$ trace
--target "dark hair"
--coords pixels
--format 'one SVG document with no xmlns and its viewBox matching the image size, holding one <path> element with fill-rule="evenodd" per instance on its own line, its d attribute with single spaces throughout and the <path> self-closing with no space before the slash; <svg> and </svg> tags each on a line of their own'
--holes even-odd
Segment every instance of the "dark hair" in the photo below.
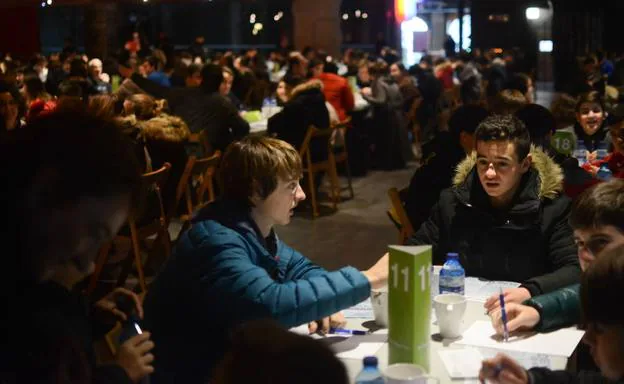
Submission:
<svg viewBox="0 0 624 384">
<path fill-rule="evenodd" d="M 624 290 L 624 245 L 619 245 L 600 254 L 600 255 L 583 274 L 581 282 L 580 296 L 582 319 L 581 323 L 582 327 L 586 327 L 592 324 L 600 323 L 600 324 L 624 327 L 624 312 L 615 305 L 621 301 L 621 294 Z"/>
<path fill-rule="evenodd" d="M 295 76 L 291 74 L 287 74 L 282 78 L 281 82 L 282 81 L 291 89 L 305 82 L 305 79 L 299 76 Z"/>
<path fill-rule="evenodd" d="M 530 150 L 530 136 L 523 122 L 513 115 L 494 115 L 487 118 L 480 124 L 475 133 L 475 141 L 511 141 L 515 146 L 515 150 L 519 161 L 525 159 Z"/>
<path fill-rule="evenodd" d="M 74 77 L 87 78 L 88 74 L 87 64 L 80 58 L 75 58 L 71 60 L 70 65 L 69 77 Z"/>
<path fill-rule="evenodd" d="M 163 65 L 163 63 L 158 57 L 154 56 L 148 56 L 141 62 L 146 63 L 144 62 L 150 63 L 148 64 L 156 69 L 156 71 L 160 71 L 162 69 Z"/>
<path fill-rule="evenodd" d="M 83 88 L 78 81 L 68 80 L 64 80 L 59 86 L 58 90 L 58 94 L 59 98 L 62 97 L 69 97 L 82 99 L 85 95 L 84 96 Z"/>
<path fill-rule="evenodd" d="M 207 64 L 203 66 L 201 71 L 202 81 L 201 88 L 207 93 L 214 93 L 219 91 L 220 86 L 223 81 L 223 71 L 221 66 L 214 64 Z"/>
<path fill-rule="evenodd" d="M 221 363 L 216 367 L 214 384 L 245 384 L 249 383 L 266 384 L 289 384 L 295 382 L 301 384 L 315 384 L 319 383 L 334 384 L 345 384 L 349 382 L 345 367 L 327 344 L 309 337 L 290 332 L 272 321 L 262 320 L 248 323 L 242 326 L 235 335 L 230 349 Z M 279 362 L 279 369 L 274 365 Z"/>
<path fill-rule="evenodd" d="M 338 67 L 335 62 L 331 61 L 333 62 L 326 62 L 324 65 L 324 69 L 322 70 L 326 73 L 338 74 Z"/>
<path fill-rule="evenodd" d="M 569 223 L 573 229 L 585 229 L 596 228 L 606 226 L 613 226 L 624 232 L 624 179 L 614 179 L 601 183 L 585 191 L 574 201 L 569 218 Z"/>
<path fill-rule="evenodd" d="M 132 206 L 136 206 L 141 196 L 139 165 L 128 140 L 113 121 L 94 117 L 84 109 L 64 109 L 59 107 L 56 111 L 42 116 L 26 127 L 8 132 L 0 143 L 0 171 L 7 183 L 0 192 L 1 200 L 7 202 L 7 213 L 4 217 L 6 230 L 0 235 L 15 265 L 15 278 L 31 282 L 37 279 L 45 265 L 63 263 L 69 260 L 42 260 L 43 250 L 48 245 L 39 239 L 32 227 L 45 209 L 64 209 L 86 197 L 102 198 L 130 194 Z"/>
<path fill-rule="evenodd" d="M 24 83 L 28 97 L 35 99 L 41 95 L 45 92 L 45 88 L 44 84 L 41 80 L 37 75 L 33 73 L 28 73 L 24 78 Z"/>
<path fill-rule="evenodd" d="M 460 97 L 463 104 L 479 103 L 482 98 L 482 92 L 481 87 L 479 83 L 479 79 L 475 76 L 471 76 L 461 83 L 460 88 Z"/>
<path fill-rule="evenodd" d="M 581 106 L 586 103 L 594 103 L 599 105 L 604 112 L 605 108 L 604 102 L 599 92 L 595 91 L 584 93 L 580 95 L 577 101 L 575 109 L 576 113 L 580 112 Z"/>
<path fill-rule="evenodd" d="M 315 67 L 320 65 L 324 65 L 326 63 L 320 59 L 316 58 L 313 58 L 309 63 L 309 68 L 311 69 Z"/>
<path fill-rule="evenodd" d="M 562 127 L 574 124 L 576 122 L 576 118 L 575 113 L 577 100 L 573 97 L 567 94 L 563 93 L 558 96 L 551 104 L 550 109 L 557 124 L 557 125 Z"/>
<path fill-rule="evenodd" d="M 488 112 L 484 107 L 472 105 L 463 105 L 456 109 L 451 116 L 449 122 L 449 130 L 456 143 L 459 143 L 459 140 L 461 132 L 465 132 L 473 135 L 479 126 L 488 116 Z"/>
<path fill-rule="evenodd" d="M 387 74 L 388 72 L 388 66 L 386 63 L 382 62 L 377 62 L 375 63 L 369 67 L 369 72 L 370 76 L 375 77 L 379 77 Z"/>
<path fill-rule="evenodd" d="M 544 144 L 543 140 L 555 131 L 556 123 L 553 114 L 546 108 L 537 104 L 529 104 L 517 111 L 516 115 L 525 125 L 529 133 L 532 143 L 542 146 Z"/>
<path fill-rule="evenodd" d="M 491 104 L 490 109 L 492 113 L 501 114 L 513 114 L 515 113 L 526 105 L 527 105 L 527 100 L 525 95 L 518 90 L 504 89 L 496 95 Z"/>
<path fill-rule="evenodd" d="M 532 80 L 529 76 L 523 73 L 515 73 L 508 79 L 505 88 L 520 91 L 523 95 L 527 93 L 529 88 L 529 82 Z"/>
</svg>

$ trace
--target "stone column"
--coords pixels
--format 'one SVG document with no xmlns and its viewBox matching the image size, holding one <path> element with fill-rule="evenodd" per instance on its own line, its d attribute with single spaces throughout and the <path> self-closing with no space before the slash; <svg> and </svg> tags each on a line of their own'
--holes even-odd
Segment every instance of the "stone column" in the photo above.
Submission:
<svg viewBox="0 0 624 384">
<path fill-rule="evenodd" d="M 294 25 L 294 41 L 296 49 L 301 50 L 306 46 L 310 46 L 327 51 L 331 55 L 336 57 L 340 56 L 342 39 L 340 11 L 340 1 L 334 0 L 293 0 L 292 10 Z"/>
<path fill-rule="evenodd" d="M 86 5 L 84 10 L 85 30 L 85 49 L 87 54 L 90 58 L 94 57 L 101 58 L 107 57 L 116 50 L 118 43 L 118 32 L 119 28 L 118 15 L 118 5 L 112 2 L 110 3 L 93 3 Z"/>
<path fill-rule="evenodd" d="M 434 11 L 431 15 L 431 26 L 430 30 L 431 34 L 431 44 L 430 46 L 431 50 L 441 50 L 444 48 L 444 44 L 446 40 L 446 23 L 445 16 L 443 12 L 439 12 Z"/>
</svg>

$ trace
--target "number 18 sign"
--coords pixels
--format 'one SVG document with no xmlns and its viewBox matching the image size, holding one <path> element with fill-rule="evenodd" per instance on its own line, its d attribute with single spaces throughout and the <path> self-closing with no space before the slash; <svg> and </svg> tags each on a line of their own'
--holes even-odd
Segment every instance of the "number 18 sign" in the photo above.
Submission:
<svg viewBox="0 0 624 384">
<path fill-rule="evenodd" d="M 390 270 L 388 287 L 389 295 L 389 363 L 414 363 L 429 371 L 429 350 L 431 307 L 430 289 L 432 254 L 431 246 L 389 246 L 390 260 Z"/>
</svg>

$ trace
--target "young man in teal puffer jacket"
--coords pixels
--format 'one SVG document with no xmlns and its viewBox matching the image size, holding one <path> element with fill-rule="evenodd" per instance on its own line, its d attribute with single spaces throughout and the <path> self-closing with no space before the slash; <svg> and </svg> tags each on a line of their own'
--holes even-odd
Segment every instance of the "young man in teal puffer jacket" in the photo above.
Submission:
<svg viewBox="0 0 624 384">
<path fill-rule="evenodd" d="M 223 198 L 201 210 L 194 219 L 192 228 L 181 236 L 175 252 L 156 279 L 145 300 L 145 328 L 152 332 L 155 345 L 155 372 L 151 379 L 152 384 L 171 383 L 203 383 L 210 379 L 212 368 L 224 355 L 229 345 L 231 329 L 247 321 L 262 318 L 273 318 L 287 328 L 308 323 L 311 332 L 317 330 L 317 322 L 325 332 L 329 325 L 344 322 L 337 313 L 366 299 L 371 289 L 385 285 L 388 273 L 388 258 L 384 257 L 368 270 L 361 272 L 351 266 L 332 272 L 324 270 L 279 240 L 273 229 L 274 225 L 289 224 L 295 206 L 306 197 L 299 184 L 303 168 L 298 152 L 286 142 L 264 137 L 249 137 L 230 145 L 221 163 L 220 170 Z M 280 369 L 277 360 L 275 369 Z"/>
<path fill-rule="evenodd" d="M 574 203 L 569 220 L 574 232 L 581 267 L 584 272 L 601 252 L 615 247 L 624 243 L 624 179 L 614 179 L 608 182 L 600 184 L 584 192 Z M 506 305 L 508 320 L 507 326 L 509 331 L 514 331 L 518 329 L 530 329 L 542 332 L 549 331 L 580 323 L 580 313 L 579 284 L 577 284 L 529 299 L 522 305 L 510 303 Z M 488 307 L 494 327 L 498 333 L 503 334 L 503 327 L 498 302 L 490 302 Z"/>
</svg>

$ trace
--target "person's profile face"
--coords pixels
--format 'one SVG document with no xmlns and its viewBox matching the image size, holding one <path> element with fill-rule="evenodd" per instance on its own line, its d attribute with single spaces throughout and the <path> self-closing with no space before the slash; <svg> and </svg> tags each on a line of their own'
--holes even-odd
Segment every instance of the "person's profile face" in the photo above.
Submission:
<svg viewBox="0 0 624 384">
<path fill-rule="evenodd" d="M 298 179 L 285 180 L 278 176 L 278 184 L 276 188 L 266 199 L 257 201 L 254 208 L 261 215 L 272 225 L 286 225 L 290 222 L 291 218 L 294 213 L 294 209 L 299 202 L 303 201 L 306 197 L 300 184 Z"/>
<path fill-rule="evenodd" d="M 280 81 L 277 88 L 276 93 L 277 97 L 284 103 L 288 101 L 288 95 L 286 83 L 284 81 Z"/>
<path fill-rule="evenodd" d="M 223 72 L 223 80 L 220 85 L 219 91 L 221 95 L 225 96 L 229 94 L 230 93 L 233 82 L 233 76 L 228 72 Z"/>
<path fill-rule="evenodd" d="M 43 247 L 48 262 L 42 277 L 60 274 L 66 278 L 74 279 L 73 284 L 77 283 L 93 272 L 98 251 L 106 242 L 111 241 L 126 220 L 129 209 L 129 196 L 124 195 L 104 198 L 84 198 L 69 206 L 41 209 L 38 214 L 37 222 L 33 224 L 34 240 L 39 242 L 38 246 Z"/>
<path fill-rule="evenodd" d="M 489 195 L 493 202 L 503 202 L 510 201 L 513 197 L 514 193 L 521 181 L 523 174 L 527 172 L 531 163 L 530 156 L 520 161 L 517 156 L 514 143 L 506 140 L 500 140 L 496 141 L 476 141 L 477 160 L 476 166 L 479 179 L 484 190 Z"/>
<path fill-rule="evenodd" d="M 19 110 L 17 102 L 9 92 L 0 93 L 0 116 L 2 116 L 7 124 L 6 123 L 7 128 L 12 128 L 12 124 L 17 120 Z"/>
<path fill-rule="evenodd" d="M 358 77 L 362 83 L 363 82 L 366 83 L 370 82 L 370 75 L 369 70 L 367 66 L 360 66 L 358 69 Z"/>
<path fill-rule="evenodd" d="M 583 340 L 589 347 L 592 357 L 599 368 L 603 376 L 614 381 L 620 380 L 624 375 L 624 330 L 621 325 L 611 325 L 596 323 L 592 323 L 587 326 Z"/>
<path fill-rule="evenodd" d="M 616 124 L 610 128 L 610 133 L 612 141 L 614 148 L 614 152 L 624 155 L 624 121 L 620 122 L 620 123 Z"/>
<path fill-rule="evenodd" d="M 201 74 L 200 72 L 196 72 L 187 77 L 185 81 L 187 87 L 197 87 L 201 86 L 202 80 Z"/>
<path fill-rule="evenodd" d="M 577 249 L 580 265 L 584 272 L 602 252 L 609 250 L 624 244 L 624 234 L 614 226 L 608 225 L 603 227 L 584 229 L 578 229 L 574 230 L 574 239 Z"/>
<path fill-rule="evenodd" d="M 390 73 L 392 77 L 393 78 L 397 81 L 400 80 L 400 79 L 402 75 L 401 71 L 398 66 L 399 65 L 394 64 L 390 66 Z"/>
<path fill-rule="evenodd" d="M 598 103 L 589 102 L 581 104 L 581 105 L 577 114 L 577 120 L 580 125 L 585 133 L 589 136 L 591 136 L 597 132 L 600 128 L 605 118 L 604 112 L 602 108 Z"/>
</svg>

